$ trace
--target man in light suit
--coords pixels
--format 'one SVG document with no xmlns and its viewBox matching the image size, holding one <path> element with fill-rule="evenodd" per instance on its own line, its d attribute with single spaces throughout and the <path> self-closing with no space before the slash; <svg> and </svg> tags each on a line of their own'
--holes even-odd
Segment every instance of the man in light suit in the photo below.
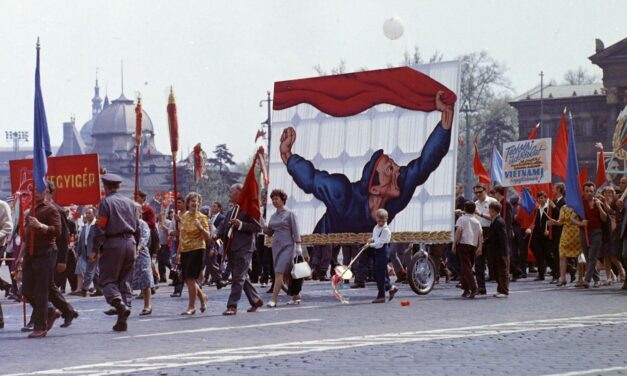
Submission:
<svg viewBox="0 0 627 376">
<path fill-rule="evenodd" d="M 77 271 L 82 271 L 83 278 L 78 277 L 80 282 L 78 286 L 80 290 L 72 294 L 85 297 L 93 280 L 96 291 L 100 291 L 97 281 L 98 271 L 98 253 L 94 248 L 94 236 L 93 225 L 95 225 L 95 208 L 89 207 L 84 210 L 84 225 L 81 230 L 79 236 L 76 246 L 78 262 L 77 265 Z"/>
<path fill-rule="evenodd" d="M 217 231 L 216 237 L 223 239 L 225 246 L 224 254 L 225 253 L 232 270 L 232 280 L 231 293 L 228 300 L 227 308 L 222 314 L 228 316 L 237 314 L 237 305 L 243 290 L 251 306 L 248 312 L 255 312 L 264 303 L 251 283 L 248 276 L 248 268 L 251 262 L 254 248 L 256 234 L 262 230 L 260 224 L 247 213 L 240 210 L 237 216 L 229 221 L 223 220 Z M 229 193 L 230 203 L 237 204 L 242 188 L 242 184 L 234 184 L 229 189 Z M 232 228 L 232 238 L 230 241 L 230 248 L 226 249 L 228 231 Z M 233 206 L 227 214 L 225 218 L 232 218 L 231 214 L 237 207 Z"/>
</svg>

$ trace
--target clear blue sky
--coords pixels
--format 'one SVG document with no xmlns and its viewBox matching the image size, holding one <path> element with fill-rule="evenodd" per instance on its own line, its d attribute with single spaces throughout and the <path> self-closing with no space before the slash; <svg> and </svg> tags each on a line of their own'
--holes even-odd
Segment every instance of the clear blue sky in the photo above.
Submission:
<svg viewBox="0 0 627 376">
<path fill-rule="evenodd" d="M 254 148 L 253 140 L 259 123 L 265 119 L 266 110 L 257 105 L 276 81 L 315 75 L 314 64 L 330 68 L 344 58 L 349 69 L 364 67 L 375 69 L 401 61 L 403 52 L 419 45 L 425 56 L 438 49 L 447 58 L 484 49 L 506 66 L 516 95 L 540 83 L 538 73 L 543 69 L 546 78 L 560 80 L 567 70 L 581 66 L 600 76 L 600 70 L 592 66 L 587 58 L 594 53 L 594 39 L 598 37 L 608 46 L 627 36 L 624 19 L 627 9 L 626 1 L 532 0 L 520 1 L 347 1 L 327 0 L 305 1 L 154 1 L 3 1 L 0 16 L 0 32 L 3 37 L 3 51 L 0 55 L 0 103 L 1 107 L 0 130 L 32 130 L 35 42 L 38 35 L 42 41 L 42 81 L 44 97 L 53 144 L 60 145 L 62 123 L 74 115 L 79 126 L 89 119 L 95 74 L 97 67 L 103 95 L 106 87 L 111 100 L 120 95 L 120 60 L 125 59 L 125 96 L 134 98 L 141 91 L 145 108 L 155 125 L 157 147 L 163 152 L 169 152 L 166 113 L 167 88 L 172 84 L 177 95 L 181 130 L 181 148 L 185 151 L 199 141 L 210 151 L 217 143 L 227 143 L 238 161 L 245 161 Z M 382 31 L 383 21 L 392 16 L 402 17 L 406 33 L 396 42 L 386 39 Z"/>
</svg>

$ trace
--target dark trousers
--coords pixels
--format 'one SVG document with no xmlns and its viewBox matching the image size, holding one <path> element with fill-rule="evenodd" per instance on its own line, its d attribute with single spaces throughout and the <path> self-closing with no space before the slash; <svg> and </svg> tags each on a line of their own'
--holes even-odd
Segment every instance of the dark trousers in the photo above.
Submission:
<svg viewBox="0 0 627 376">
<path fill-rule="evenodd" d="M 509 293 L 509 258 L 508 256 L 499 256 L 495 261 L 496 266 L 496 270 L 497 292 L 503 294 L 508 295 Z"/>
<path fill-rule="evenodd" d="M 159 250 L 157 257 L 158 269 L 160 277 L 160 282 L 166 282 L 166 267 L 172 269 L 170 262 L 170 250 L 168 244 L 162 244 Z"/>
<path fill-rule="evenodd" d="M 103 289 L 103 293 L 108 304 L 115 305 L 123 301 L 125 305 L 130 306 L 131 300 L 130 278 L 133 271 L 135 256 L 135 240 L 131 237 L 118 237 L 116 238 L 108 238 L 105 242 L 102 248 L 102 253 L 99 261 L 100 279 L 100 284 Z"/>
<path fill-rule="evenodd" d="M 551 242 L 551 248 L 550 252 L 547 256 L 547 265 L 551 267 L 551 274 L 553 279 L 559 279 L 560 275 L 559 264 L 559 243 L 561 235 L 561 232 L 554 229 L 553 232 Z"/>
<path fill-rule="evenodd" d="M 211 278 L 211 281 L 215 283 L 221 281 L 221 277 L 220 266 L 218 262 L 218 255 L 215 249 L 211 250 L 207 249 L 205 253 L 205 271 L 204 276 L 207 281 Z"/>
<path fill-rule="evenodd" d="M 312 270 L 317 273 L 319 277 L 326 277 L 328 269 L 330 265 L 332 256 L 332 245 L 316 245 L 311 256 L 311 262 Z"/>
<path fill-rule="evenodd" d="M 378 292 L 377 298 L 384 297 L 386 292 L 391 288 L 387 267 L 389 258 L 389 244 L 385 244 L 382 248 L 378 249 L 372 248 L 371 249 L 374 255 L 374 265 L 373 269 L 374 274 L 374 278 L 377 284 Z"/>
<path fill-rule="evenodd" d="M 50 278 L 50 283 L 48 295 L 48 299 L 51 304 L 59 310 L 61 311 L 63 317 L 66 318 L 71 317 L 74 311 L 73 307 L 68 303 L 59 289 L 55 284 L 52 278 Z M 52 267 L 53 273 L 56 268 L 57 262 L 57 256 L 58 252 L 55 246 L 51 251 L 52 257 Z"/>
<path fill-rule="evenodd" d="M 259 282 L 259 278 L 261 274 L 261 257 L 260 252 L 256 249 L 255 248 L 252 255 L 251 266 L 250 273 L 249 271 L 251 283 L 257 283 Z"/>
<path fill-rule="evenodd" d="M 270 280 L 274 281 L 274 272 L 273 265 L 272 248 L 265 246 L 260 246 L 261 260 L 261 264 L 262 270 L 260 278 L 262 283 L 263 282 L 267 283 Z"/>
<path fill-rule="evenodd" d="M 482 254 L 475 257 L 475 273 L 477 285 L 480 292 L 486 291 L 486 281 L 485 277 L 486 265 L 488 259 L 487 252 L 487 236 L 489 228 L 487 227 L 483 227 L 484 241 L 482 248 Z"/>
<path fill-rule="evenodd" d="M 356 262 L 357 264 L 357 273 L 355 274 L 355 278 L 354 283 L 365 283 L 369 273 L 370 267 L 373 261 L 374 253 L 372 248 L 369 248 L 364 251 L 360 255 Z"/>
<path fill-rule="evenodd" d="M 71 291 L 76 291 L 77 287 L 77 281 L 75 273 L 76 263 L 76 258 L 72 250 L 68 249 L 66 264 L 66 269 L 62 272 L 56 272 L 56 267 L 54 273 L 54 279 L 56 286 L 60 288 L 62 292 L 65 291 L 68 281 L 70 285 Z"/>
<path fill-rule="evenodd" d="M 227 307 L 236 307 L 241 297 L 242 290 L 244 292 L 250 304 L 252 305 L 261 299 L 250 281 L 248 274 L 248 269 L 252 256 L 252 250 L 239 250 L 231 250 L 228 255 L 229 265 L 231 265 L 232 271 L 232 279 L 231 292 L 228 299 Z"/>
<path fill-rule="evenodd" d="M 42 254 L 32 257 L 28 255 L 24 258 L 23 269 L 23 282 L 22 289 L 23 295 L 27 298 L 33 309 L 31 320 L 34 322 L 34 329 L 42 331 L 47 330 L 47 321 L 49 298 L 49 289 L 54 286 L 53 275 L 56 262 L 56 256 L 53 252 L 55 246 L 49 246 Z"/>
<path fill-rule="evenodd" d="M 551 240 L 543 235 L 532 235 L 532 250 L 536 259 L 536 263 L 538 271 L 538 278 L 544 278 L 545 276 L 547 264 L 547 253 L 551 253 Z"/>
<path fill-rule="evenodd" d="M 475 257 L 476 247 L 466 244 L 459 244 L 456 246 L 460 267 L 460 278 L 462 289 L 465 291 L 475 291 L 478 289 L 472 269 L 473 267 L 473 261 Z"/>
<path fill-rule="evenodd" d="M 523 275 L 527 275 L 528 259 L 529 237 L 530 236 L 521 231 L 514 239 L 514 245 L 512 255 L 516 260 L 516 261 Z"/>
</svg>

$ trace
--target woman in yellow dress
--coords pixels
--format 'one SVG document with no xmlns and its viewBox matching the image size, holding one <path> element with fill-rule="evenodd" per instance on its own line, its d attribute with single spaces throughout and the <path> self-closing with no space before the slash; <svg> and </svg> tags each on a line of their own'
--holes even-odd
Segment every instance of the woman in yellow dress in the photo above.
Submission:
<svg viewBox="0 0 627 376">
<path fill-rule="evenodd" d="M 566 285 L 566 271 L 568 258 L 578 258 L 582 251 L 580 240 L 580 230 L 578 226 L 571 222 L 571 217 L 576 213 L 569 207 L 565 205 L 560 209 L 559 219 L 556 224 L 562 226 L 562 231 L 559 244 L 559 256 L 560 278 L 557 286 L 562 286 Z M 580 271 L 578 278 L 581 279 L 583 275 Z"/>
</svg>

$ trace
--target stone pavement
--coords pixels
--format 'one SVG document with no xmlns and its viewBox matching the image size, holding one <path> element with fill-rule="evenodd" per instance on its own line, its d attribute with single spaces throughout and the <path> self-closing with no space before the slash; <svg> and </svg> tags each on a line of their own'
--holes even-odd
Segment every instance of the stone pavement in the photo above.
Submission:
<svg viewBox="0 0 627 376">
<path fill-rule="evenodd" d="M 568 375 L 627 374 L 627 293 L 617 285 L 586 290 L 574 289 L 571 284 L 564 288 L 529 279 L 511 284 L 512 293 L 508 299 L 497 299 L 490 296 L 469 300 L 462 299 L 453 283 L 437 285 L 428 296 L 417 296 L 404 284 L 394 301 L 386 304 L 369 304 L 376 293 L 375 284 L 368 284 L 367 289 L 343 290 L 351 304 L 341 305 L 333 297 L 330 282 L 306 282 L 303 291 L 303 303 L 299 306 L 286 306 L 287 297 L 283 297 L 278 309 L 265 308 L 256 313 L 245 313 L 248 303 L 242 300 L 236 317 L 221 316 L 230 289 L 204 288 L 210 298 L 208 312 L 190 317 L 179 316 L 186 306 L 187 297 L 169 298 L 172 287 L 162 285 L 153 300 L 153 316 L 138 318 L 142 301 L 135 300 L 128 333 L 112 333 L 113 318 L 101 314 L 107 307 L 102 298 L 69 298 L 81 315 L 70 328 L 64 329 L 57 326 L 43 340 L 29 340 L 19 330 L 22 320 L 21 305 L 3 300 L 6 326 L 0 333 L 0 343 L 4 357 L 0 374 L 68 374 L 89 375 L 122 374 L 165 375 L 216 374 L 226 372 L 231 375 L 273 374 L 300 375 L 339 373 L 373 375 L 388 373 L 404 375 Z M 412 305 L 404 308 L 398 303 L 407 299 Z M 27 362 L 25 353 L 35 354 Z M 494 284 L 487 286 L 493 294 Z"/>
</svg>

